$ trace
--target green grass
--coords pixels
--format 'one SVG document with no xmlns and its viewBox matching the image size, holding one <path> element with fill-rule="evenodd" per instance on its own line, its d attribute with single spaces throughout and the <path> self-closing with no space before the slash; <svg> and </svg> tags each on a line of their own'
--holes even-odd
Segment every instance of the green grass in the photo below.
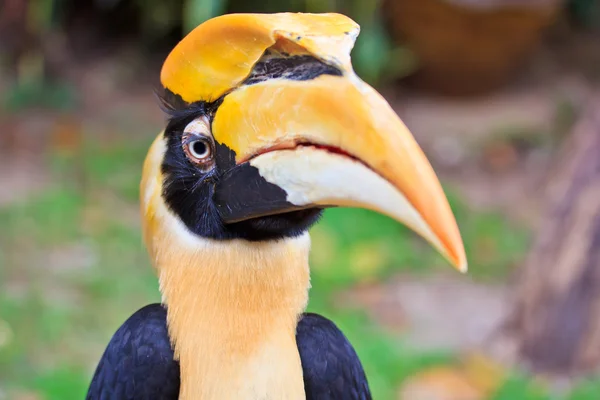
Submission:
<svg viewBox="0 0 600 400">
<path fill-rule="evenodd" d="M 523 400 L 547 400 L 554 399 L 543 388 L 531 382 L 531 380 L 524 376 L 516 374 L 514 374 L 509 377 L 494 395 L 491 400 L 512 400 L 516 399 Z M 584 400 L 591 400 L 597 397 L 589 397 Z"/>
<path fill-rule="evenodd" d="M 135 142 L 111 147 L 87 146 L 83 166 L 85 193 L 69 185 L 59 185 L 23 203 L 0 210 L 0 319 L 8 323 L 12 338 L 8 345 L 0 346 L 0 389 L 16 392 L 34 393 L 42 399 L 82 399 L 95 364 L 114 330 L 134 311 L 147 303 L 160 301 L 157 284 L 142 244 L 141 234 L 136 219 L 138 186 L 142 161 L 149 142 Z M 313 230 L 311 310 L 321 313 L 334 320 L 354 344 L 364 364 L 376 399 L 394 399 L 401 381 L 427 366 L 451 363 L 455 356 L 449 352 L 425 352 L 412 349 L 402 340 L 387 334 L 360 310 L 340 309 L 332 299 L 336 291 L 364 281 L 384 280 L 393 273 L 402 272 L 422 274 L 450 268 L 424 242 L 390 219 L 365 210 L 331 209 Z M 499 215 L 470 213 L 456 195 L 450 195 L 451 203 L 460 223 L 470 260 L 471 272 L 476 279 L 500 279 L 506 277 L 510 267 L 521 259 L 527 243 L 527 234 L 507 223 Z M 493 399 L 548 399 L 525 378 L 514 377 L 508 380 Z M 589 381 L 575 391 L 571 400 L 594 399 L 598 382 Z M 57 176 L 66 173 L 72 164 L 64 159 L 54 163 Z M 0 324 L 0 339 L 4 336 Z"/>
</svg>

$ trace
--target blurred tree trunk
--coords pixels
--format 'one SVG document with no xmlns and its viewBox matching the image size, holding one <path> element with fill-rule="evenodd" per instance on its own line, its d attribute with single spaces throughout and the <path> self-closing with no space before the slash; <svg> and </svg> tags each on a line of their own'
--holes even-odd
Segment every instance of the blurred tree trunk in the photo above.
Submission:
<svg viewBox="0 0 600 400">
<path fill-rule="evenodd" d="M 600 96 L 596 96 L 581 116 L 558 159 L 557 167 L 550 179 L 550 184 L 545 200 L 546 211 L 539 232 L 520 279 L 516 300 L 515 314 L 510 326 L 511 334 L 516 338 L 518 355 L 525 364 L 536 372 L 551 373 L 569 373 L 590 371 L 600 366 Z"/>
</svg>

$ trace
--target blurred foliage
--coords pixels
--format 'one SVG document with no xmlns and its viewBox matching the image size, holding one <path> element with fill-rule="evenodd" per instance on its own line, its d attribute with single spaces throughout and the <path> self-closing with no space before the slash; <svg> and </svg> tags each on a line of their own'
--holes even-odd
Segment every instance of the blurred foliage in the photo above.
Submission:
<svg viewBox="0 0 600 400">
<path fill-rule="evenodd" d="M 13 60 L 16 78 L 9 86 L 6 93 L 0 101 L 3 108 L 9 111 L 13 111 L 34 106 L 46 108 L 63 110 L 72 108 L 75 104 L 74 93 L 72 86 L 53 79 L 49 76 L 43 48 L 38 41 L 60 26 L 60 19 L 57 14 L 58 8 L 55 0 L 31 0 L 22 21 L 27 27 L 25 34 L 33 35 L 35 39 L 24 39 L 37 44 L 21 49 L 21 54 Z M 6 57 L 2 57 L 3 64 L 7 63 Z"/>
<path fill-rule="evenodd" d="M 576 22 L 588 27 L 600 28 L 600 1 L 596 0 L 570 0 L 568 3 L 568 10 Z"/>
<path fill-rule="evenodd" d="M 223 0 L 188 0 L 184 2 L 183 13 L 183 26 L 184 32 L 189 32 L 201 23 L 216 16 L 223 14 L 226 8 L 226 2 Z"/>
<path fill-rule="evenodd" d="M 17 79 L 4 100 L 4 106 L 11 110 L 35 106 L 40 106 L 60 109 L 73 107 L 75 98 L 69 87 L 60 84 L 62 71 L 49 71 L 51 62 L 48 58 L 48 37 L 55 33 L 79 37 L 81 32 L 70 31 L 73 20 L 77 20 L 79 12 L 84 19 L 91 14 L 96 20 L 90 20 L 89 30 L 93 31 L 94 23 L 102 25 L 107 41 L 120 38 L 119 32 L 134 30 L 134 40 L 151 53 L 168 51 L 181 37 L 206 20 L 224 13 L 245 12 L 339 12 L 348 15 L 361 25 L 361 32 L 353 52 L 354 66 L 361 77 L 372 84 L 376 84 L 411 73 L 416 66 L 416 61 L 409 50 L 392 44 L 385 31 L 380 10 L 380 0 L 175 0 L 171 1 L 155 0 L 95 0 L 89 3 L 80 3 L 68 0 L 31 0 L 25 3 L 27 8 L 23 23 L 29 28 L 16 39 L 24 48 L 16 56 L 14 62 Z"/>
<path fill-rule="evenodd" d="M 19 40 L 28 48 L 17 55 L 16 68 L 18 79 L 8 90 L 3 102 L 6 109 L 12 110 L 35 106 L 64 109 L 74 107 L 76 100 L 73 89 L 61 80 L 61 72 L 48 72 L 48 53 L 53 51 L 47 43 L 49 37 L 57 33 L 78 37 L 83 32 L 70 30 L 74 22 L 81 18 L 90 18 L 89 25 L 82 28 L 92 30 L 92 25 L 99 24 L 106 41 L 128 42 L 118 35 L 127 32 L 140 49 L 146 49 L 148 54 L 140 54 L 144 59 L 160 53 L 163 57 L 181 37 L 206 20 L 224 13 L 249 12 L 338 12 L 348 15 L 361 25 L 361 31 L 352 54 L 354 66 L 359 76 L 372 85 L 377 85 L 412 74 L 419 66 L 419 61 L 413 52 L 407 47 L 396 44 L 390 39 L 381 7 L 383 0 L 133 0 L 95 0 L 88 2 L 78 2 L 74 0 L 28 0 L 23 2 L 27 8 L 23 23 L 28 26 Z M 574 20 L 586 26 L 600 26 L 600 2 L 596 0 L 569 0 L 567 7 Z"/>
<path fill-rule="evenodd" d="M 69 110 L 75 106 L 75 92 L 71 85 L 64 83 L 52 83 L 44 81 L 42 77 L 38 76 L 31 76 L 32 80 L 21 80 L 12 85 L 6 92 L 2 105 L 5 110 L 10 112 L 31 107 L 40 107 L 48 109 L 61 110 Z"/>
</svg>

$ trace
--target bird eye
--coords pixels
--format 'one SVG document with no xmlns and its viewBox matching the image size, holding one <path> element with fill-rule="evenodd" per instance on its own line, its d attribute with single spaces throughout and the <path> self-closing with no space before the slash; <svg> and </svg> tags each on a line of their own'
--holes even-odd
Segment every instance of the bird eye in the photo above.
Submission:
<svg viewBox="0 0 600 400">
<path fill-rule="evenodd" d="M 212 150 L 210 142 L 207 138 L 199 137 L 191 137 L 184 141 L 184 151 L 189 159 L 194 163 L 199 164 L 205 164 L 211 160 L 212 156 Z"/>
<path fill-rule="evenodd" d="M 185 154 L 189 161 L 205 170 L 212 166 L 214 162 L 213 155 L 214 149 L 208 116 L 201 116 L 188 124 L 183 131 L 182 136 L 182 144 Z"/>
<path fill-rule="evenodd" d="M 191 156 L 197 159 L 201 160 L 210 157 L 210 148 L 208 144 L 205 140 L 198 139 L 193 141 L 188 145 Z"/>
</svg>

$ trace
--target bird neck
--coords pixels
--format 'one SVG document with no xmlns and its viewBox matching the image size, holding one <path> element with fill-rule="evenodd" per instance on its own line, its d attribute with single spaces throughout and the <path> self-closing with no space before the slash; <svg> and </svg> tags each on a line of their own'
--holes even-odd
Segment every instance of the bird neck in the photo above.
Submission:
<svg viewBox="0 0 600 400">
<path fill-rule="evenodd" d="M 264 242 L 251 242 L 239 240 L 221 241 L 200 238 L 190 233 L 181 222 L 167 208 L 161 196 L 163 180 L 160 166 L 165 152 L 165 142 L 160 134 L 153 144 L 144 164 L 144 171 L 140 188 L 142 222 L 145 243 L 159 276 L 160 287 L 167 310 L 169 333 L 180 367 L 181 385 L 179 398 L 183 400 L 277 399 L 292 400 L 305 398 L 301 364 L 295 338 L 297 321 L 308 300 L 309 277 L 308 258 L 310 240 L 308 234 L 292 239 Z"/>
<path fill-rule="evenodd" d="M 159 280 L 164 303 L 168 306 L 168 326 L 176 357 L 180 361 L 181 380 L 180 399 L 220 400 L 237 399 L 305 399 L 301 365 L 295 337 L 297 322 L 307 303 L 309 283 L 308 255 L 310 244 L 310 238 L 306 235 L 293 239 L 258 243 L 239 240 L 218 241 L 193 238 L 193 243 L 169 240 L 174 235 L 168 235 L 161 242 L 162 249 L 155 256 L 159 272 Z"/>
</svg>

